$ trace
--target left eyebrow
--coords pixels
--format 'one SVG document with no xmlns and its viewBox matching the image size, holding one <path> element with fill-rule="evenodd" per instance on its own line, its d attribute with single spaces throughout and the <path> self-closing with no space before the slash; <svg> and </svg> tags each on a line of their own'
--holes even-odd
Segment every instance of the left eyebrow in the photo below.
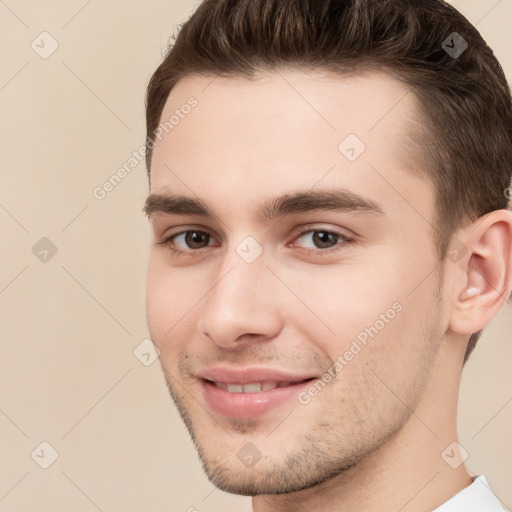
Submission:
<svg viewBox="0 0 512 512">
<path fill-rule="evenodd" d="M 365 212 L 380 215 L 384 215 L 384 211 L 378 204 L 371 200 L 367 199 L 344 188 L 328 189 L 285 194 L 269 200 L 260 207 L 257 212 L 257 217 L 260 221 L 271 220 L 292 214 L 319 210 L 345 212 Z"/>
<path fill-rule="evenodd" d="M 379 215 L 385 215 L 383 209 L 375 202 L 352 192 L 344 188 L 329 189 L 302 191 L 284 194 L 267 200 L 256 210 L 256 219 L 261 222 L 270 221 L 288 215 L 320 210 L 344 212 L 364 212 Z M 173 215 L 194 215 L 218 221 L 218 217 L 208 205 L 200 199 L 174 194 L 150 194 L 146 200 L 143 210 L 148 217 L 158 213 Z"/>
</svg>

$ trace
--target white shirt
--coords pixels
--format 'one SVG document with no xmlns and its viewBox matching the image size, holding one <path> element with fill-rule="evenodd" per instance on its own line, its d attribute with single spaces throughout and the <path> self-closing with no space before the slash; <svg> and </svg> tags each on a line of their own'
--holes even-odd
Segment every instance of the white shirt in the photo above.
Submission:
<svg viewBox="0 0 512 512">
<path fill-rule="evenodd" d="M 493 492 L 490 488 L 485 476 L 481 475 L 474 478 L 473 482 L 467 487 L 459 492 L 446 502 L 431 512 L 506 512 Z"/>
</svg>

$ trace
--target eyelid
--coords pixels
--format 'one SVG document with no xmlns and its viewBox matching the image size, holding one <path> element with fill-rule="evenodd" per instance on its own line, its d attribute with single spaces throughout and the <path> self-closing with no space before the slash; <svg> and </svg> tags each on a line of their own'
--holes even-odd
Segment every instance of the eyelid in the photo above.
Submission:
<svg viewBox="0 0 512 512">
<path fill-rule="evenodd" d="M 209 230 L 201 228 L 194 227 L 190 227 L 184 226 L 178 231 L 164 235 L 162 236 L 161 240 L 157 241 L 155 245 L 163 246 L 167 246 L 169 250 L 175 253 L 181 254 L 194 255 L 201 252 L 201 250 L 213 245 L 207 245 L 206 247 L 198 249 L 184 249 L 172 247 L 172 240 L 177 237 L 186 234 L 190 232 L 196 232 L 208 235 L 215 240 L 217 238 L 209 232 Z"/>
<path fill-rule="evenodd" d="M 215 238 L 219 238 L 215 233 L 213 229 L 208 227 L 197 225 L 191 224 L 189 225 L 182 225 L 178 227 L 167 229 L 162 230 L 163 235 L 159 235 L 155 230 L 155 237 L 163 242 L 173 237 L 193 231 L 207 234 Z"/>
<path fill-rule="evenodd" d="M 336 234 L 342 237 L 349 239 L 355 239 L 357 235 L 353 232 L 345 228 L 315 224 L 309 224 L 301 225 L 300 228 L 297 228 L 296 234 L 293 235 L 294 239 L 299 237 L 307 233 L 314 231 L 324 231 L 329 233 Z"/>
<path fill-rule="evenodd" d="M 319 227 L 314 226 L 303 230 L 295 236 L 293 240 L 296 240 L 309 233 L 316 232 L 324 232 L 336 236 L 341 240 L 333 246 L 328 248 L 315 248 L 301 247 L 302 251 L 311 255 L 320 255 L 322 256 L 331 255 L 336 252 L 349 245 L 351 245 L 356 242 L 355 237 L 347 235 L 338 229 Z M 296 247 L 290 243 L 286 245 L 289 247 Z"/>
</svg>

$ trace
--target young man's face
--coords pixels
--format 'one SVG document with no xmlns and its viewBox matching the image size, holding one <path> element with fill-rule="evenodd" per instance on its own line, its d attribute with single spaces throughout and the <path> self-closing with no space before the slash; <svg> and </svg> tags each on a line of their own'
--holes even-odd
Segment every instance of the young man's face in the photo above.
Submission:
<svg viewBox="0 0 512 512">
<path fill-rule="evenodd" d="M 182 196 L 207 206 L 211 216 L 181 203 L 151 202 L 154 237 L 150 255 L 147 286 L 147 318 L 152 339 L 161 352 L 160 359 L 172 395 L 196 444 L 208 475 L 221 489 L 240 494 L 270 494 L 304 489 L 359 463 L 403 428 L 425 400 L 431 372 L 447 326 L 431 224 L 434 213 L 433 187 L 402 155 L 408 143 L 407 126 L 417 108 L 415 96 L 402 84 L 382 72 L 335 78 L 289 70 L 261 75 L 258 79 L 189 77 L 180 81 L 167 101 L 161 122 L 168 121 L 178 108 L 180 121 L 155 147 L 151 172 L 151 194 Z M 182 108 L 192 95 L 197 101 L 195 108 Z M 167 245 L 158 243 L 176 235 Z"/>
</svg>

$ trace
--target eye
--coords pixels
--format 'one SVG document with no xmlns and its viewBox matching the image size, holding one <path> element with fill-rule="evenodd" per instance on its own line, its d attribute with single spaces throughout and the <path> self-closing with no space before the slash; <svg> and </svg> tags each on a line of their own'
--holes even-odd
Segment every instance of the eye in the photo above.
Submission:
<svg viewBox="0 0 512 512">
<path fill-rule="evenodd" d="M 329 254 L 340 249 L 356 241 L 342 233 L 336 231 L 324 229 L 310 229 L 299 234 L 294 240 L 303 240 L 300 245 L 307 254 L 316 255 L 322 255 Z M 195 256 L 201 254 L 201 249 L 212 246 L 219 246 L 211 235 L 204 231 L 191 229 L 172 234 L 156 244 L 167 247 L 173 253 L 180 256 Z M 290 243 L 287 247 L 296 247 L 296 243 Z"/>
<path fill-rule="evenodd" d="M 306 242 L 306 252 L 313 254 L 321 254 L 330 253 L 344 246 L 354 242 L 355 240 L 341 233 L 336 231 L 321 229 L 315 229 L 302 232 L 297 238 L 296 240 L 302 240 Z M 289 245 L 293 247 L 295 245 Z"/>
<path fill-rule="evenodd" d="M 208 243 L 213 240 L 210 234 L 206 232 L 198 230 L 187 230 L 169 236 L 157 244 L 165 246 L 172 252 L 178 254 L 190 254 L 195 252 L 199 249 L 212 245 L 219 245 Z"/>
</svg>

